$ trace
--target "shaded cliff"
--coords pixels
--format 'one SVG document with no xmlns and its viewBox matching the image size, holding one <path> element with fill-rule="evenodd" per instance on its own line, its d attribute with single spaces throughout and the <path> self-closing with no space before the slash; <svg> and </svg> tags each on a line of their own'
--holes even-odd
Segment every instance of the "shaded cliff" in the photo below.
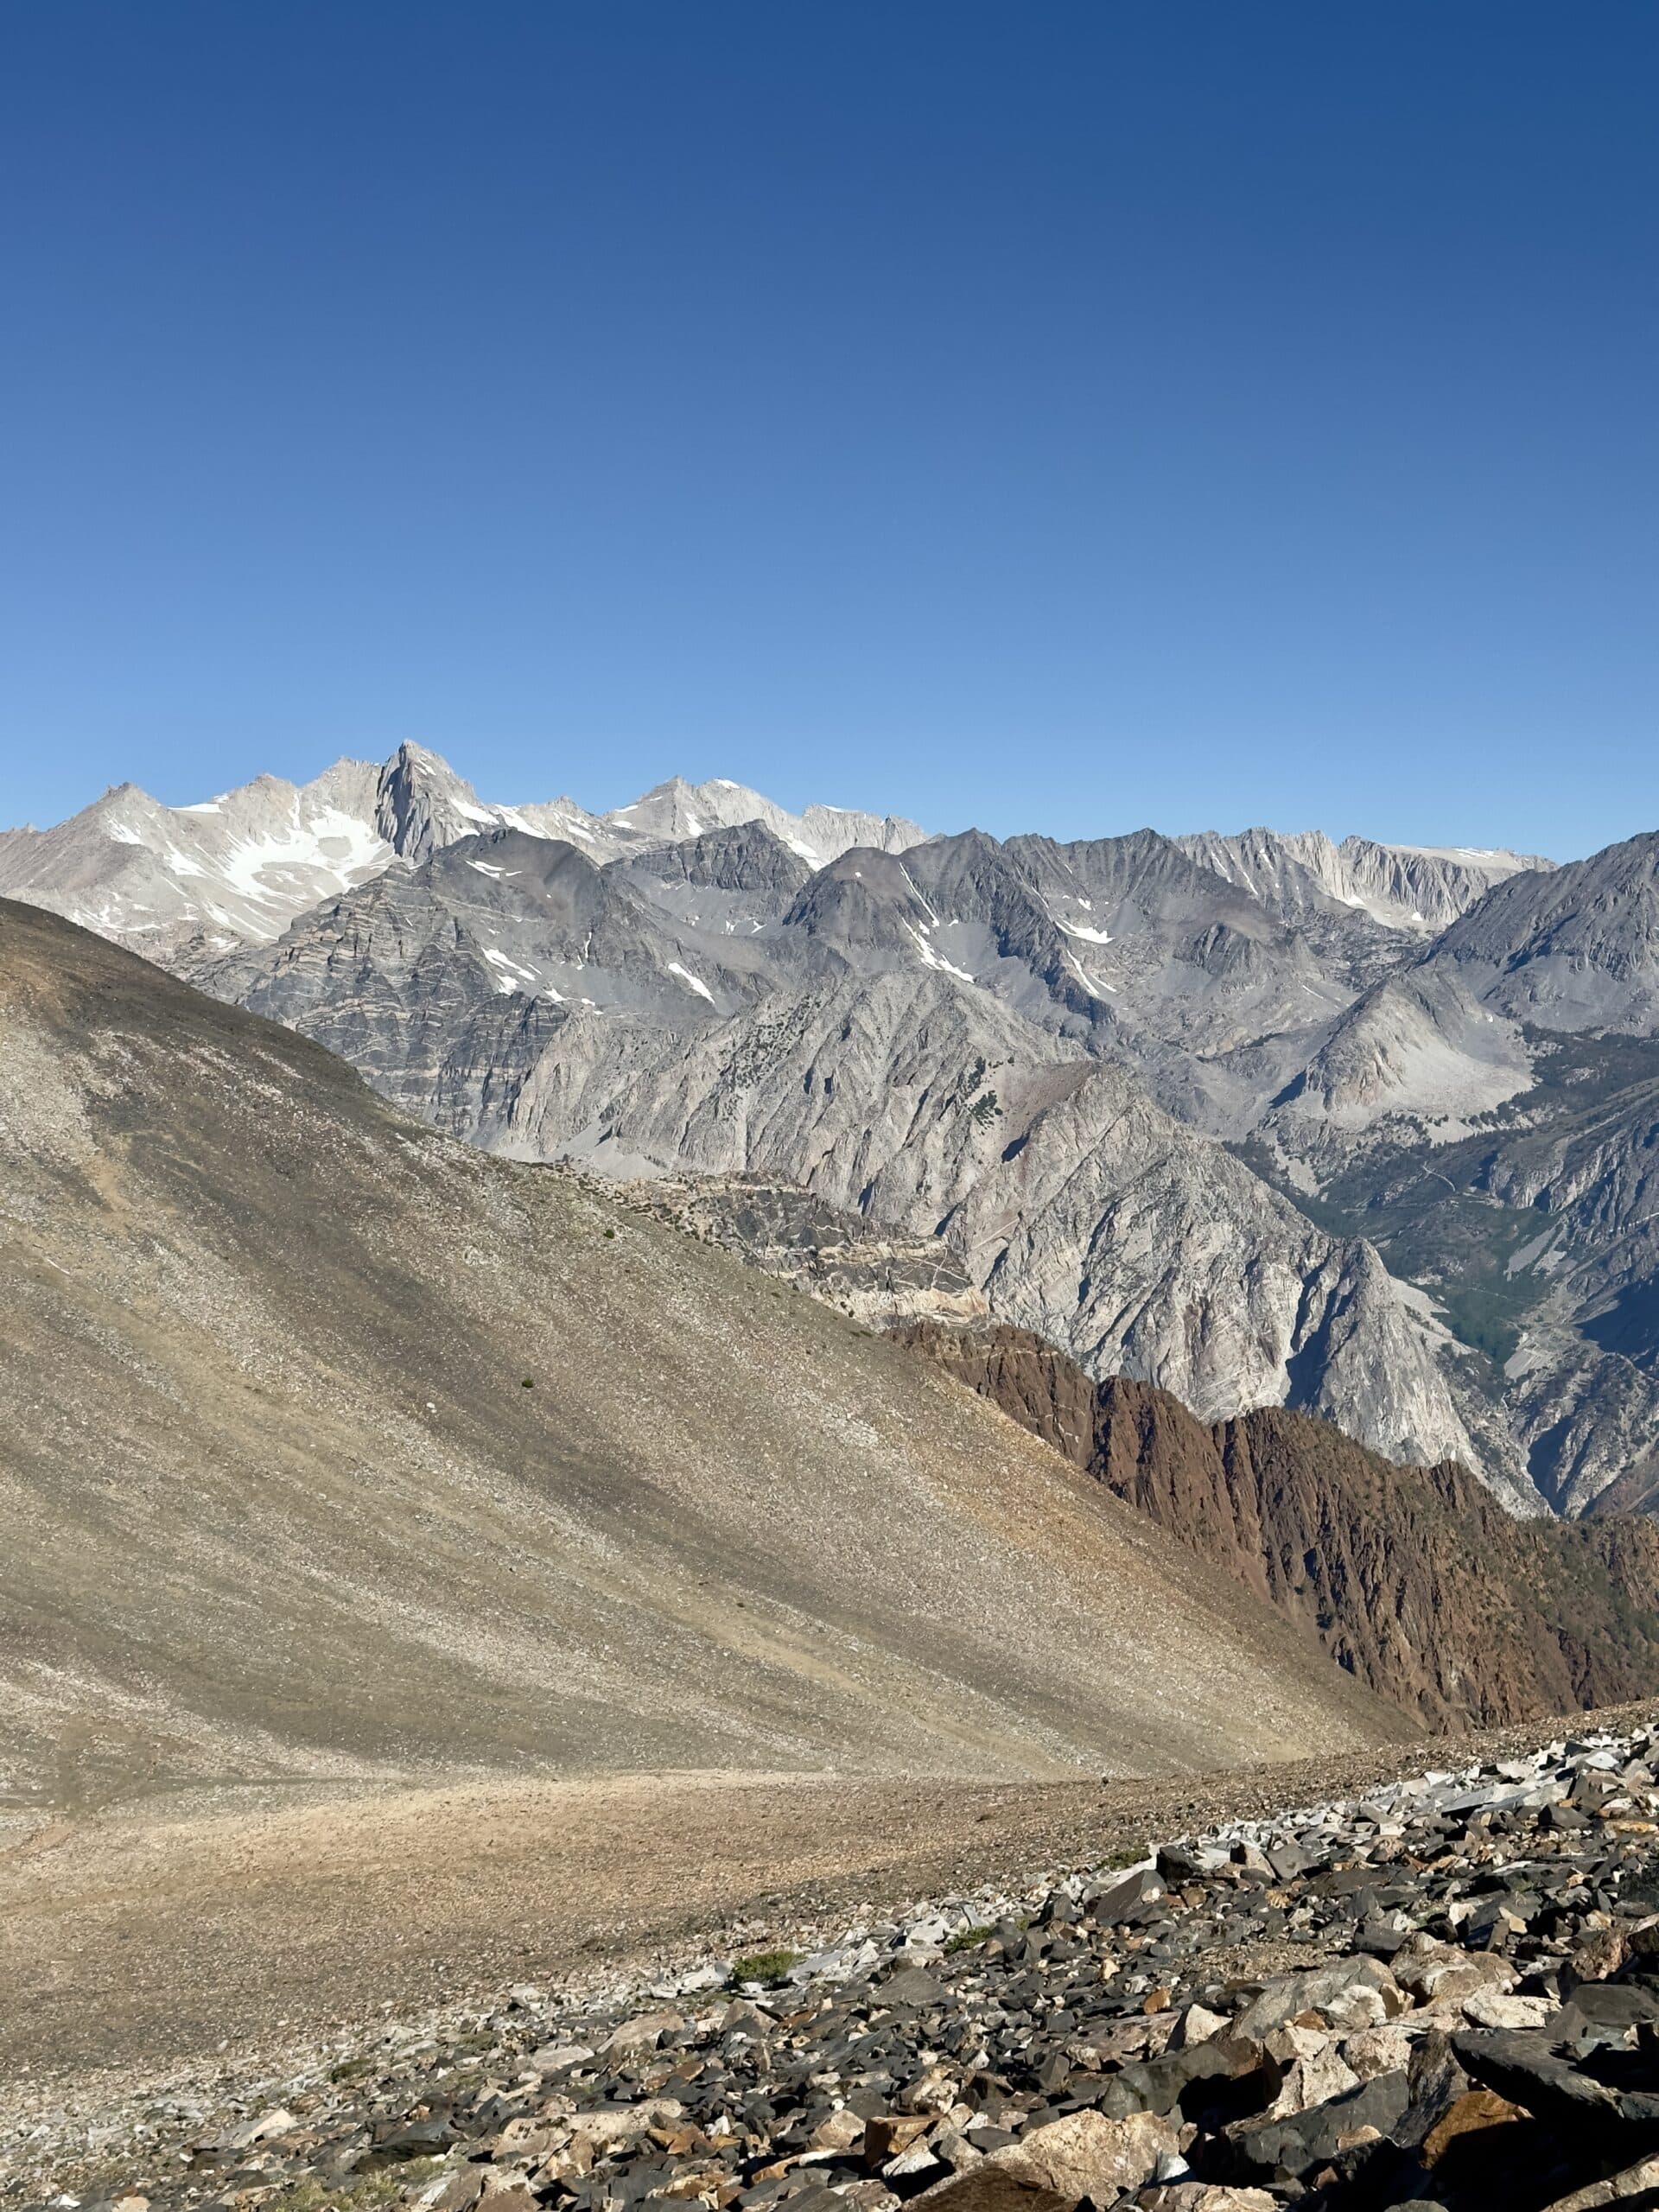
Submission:
<svg viewBox="0 0 1659 2212">
<path fill-rule="evenodd" d="M 1397 1466 L 1315 1418 L 1269 1407 L 1208 1426 L 1166 1392 L 1122 1376 L 1097 1382 L 1039 1336 L 1007 1325 L 962 1329 L 924 1320 L 896 1328 L 896 1339 L 928 1357 L 1287 1617 L 1361 1681 L 1436 1726 L 1471 1720 L 1491 1725 L 1652 1694 L 1659 1688 L 1659 1526 L 1645 1517 L 1610 1516 L 1579 1523 L 1513 1520 L 1460 1465 Z"/>
</svg>

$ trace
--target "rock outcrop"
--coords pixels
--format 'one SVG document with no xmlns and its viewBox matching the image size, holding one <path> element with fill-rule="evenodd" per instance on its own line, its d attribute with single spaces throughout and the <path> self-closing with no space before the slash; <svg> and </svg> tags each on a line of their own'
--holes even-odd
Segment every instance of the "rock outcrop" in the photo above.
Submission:
<svg viewBox="0 0 1659 2212">
<path fill-rule="evenodd" d="M 1325 1423 L 1275 1408 L 1207 1425 L 1167 1393 L 1120 1376 L 1097 1382 L 1038 1336 L 1007 1326 L 963 1328 L 922 1321 L 897 1328 L 898 1340 L 934 1361 L 1290 1618 L 1360 1680 L 1440 1727 L 1471 1721 L 1491 1725 L 1659 1693 L 1659 1525 L 1644 1518 L 1606 1516 L 1577 1525 L 1510 1519 L 1459 1465 L 1396 1466 Z"/>
</svg>

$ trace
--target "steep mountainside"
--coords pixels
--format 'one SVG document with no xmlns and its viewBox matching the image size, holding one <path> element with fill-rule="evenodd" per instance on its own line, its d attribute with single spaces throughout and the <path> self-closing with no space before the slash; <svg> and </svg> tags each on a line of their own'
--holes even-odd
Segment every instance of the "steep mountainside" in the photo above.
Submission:
<svg viewBox="0 0 1659 2212">
<path fill-rule="evenodd" d="M 1351 836 L 1338 845 L 1319 831 L 1283 835 L 1260 828 L 1230 836 L 1206 832 L 1178 839 L 1182 848 L 1214 871 L 1264 899 L 1290 920 L 1299 920 L 1335 904 L 1367 913 L 1384 926 L 1427 935 L 1445 928 L 1496 885 L 1523 872 L 1550 870 L 1554 862 L 1501 849 L 1396 846 Z"/>
<path fill-rule="evenodd" d="M 1452 969 L 1491 1008 L 1554 1031 L 1610 1030 L 1650 1036 L 1659 1024 L 1659 834 L 1648 832 L 1543 876 L 1519 875 L 1492 892 L 1446 931 L 1433 950 L 1435 966 Z"/>
<path fill-rule="evenodd" d="M 1247 1596 L 1125 1508 L 1104 1513 L 1087 1478 L 898 1350 L 690 1236 L 609 1205 L 561 1173 L 489 1158 L 397 1115 L 339 1060 L 39 910 L 0 901 L 0 1765 L 13 1787 L 78 1767 L 148 1777 L 342 1773 L 419 1766 L 796 1768 L 1028 1774 L 1073 1770 L 1165 1772 L 1375 1740 L 1397 1723 Z"/>
<path fill-rule="evenodd" d="M 1280 919 L 1150 832 L 1075 846 L 969 835 L 930 841 L 899 855 L 856 849 L 813 873 L 761 825 L 747 825 L 597 869 L 570 849 L 505 831 L 461 842 L 416 870 L 389 874 L 302 918 L 276 944 L 196 969 L 206 986 L 310 1033 L 361 1067 L 389 1096 L 486 1148 L 628 1174 L 689 1170 L 784 1180 L 906 1236 L 940 1235 L 999 1313 L 1042 1328 L 1101 1373 L 1129 1367 L 1214 1414 L 1286 1400 L 1344 1421 L 1378 1447 L 1414 1457 L 1476 1457 L 1514 1499 L 1536 1503 L 1501 1433 L 1469 1427 L 1446 1336 L 1401 1297 L 1361 1238 L 1332 1239 L 1241 1161 L 1147 1096 L 1264 1085 L 1296 1057 L 1280 1023 L 1339 1014 L 1346 988 Z M 1182 1046 L 1206 1027 L 1224 1051 L 1203 1063 Z"/>
<path fill-rule="evenodd" d="M 1326 1424 L 1274 1408 L 1207 1427 L 1168 1394 L 1121 1376 L 1096 1382 L 1039 1337 L 1010 1326 L 959 1327 L 925 1319 L 898 1326 L 896 1338 L 943 1367 L 1284 1613 L 1367 1684 L 1441 1727 L 1470 1721 L 1490 1725 L 1651 1694 L 1659 1689 L 1659 1528 L 1651 1520 L 1599 1518 L 1578 1525 L 1510 1520 L 1459 1466 L 1399 1466 L 1366 1451 Z"/>
<path fill-rule="evenodd" d="M 1435 1344 L 1363 1242 L 1333 1242 L 1223 1147 L 1161 1110 L 1131 1073 L 1098 1052 L 1098 1032 L 1071 1001 L 1058 889 L 1044 897 L 988 839 L 938 840 L 900 858 L 855 852 L 810 879 L 779 919 L 663 906 L 632 862 L 597 871 L 555 844 L 522 851 L 511 837 L 460 844 L 411 876 L 384 879 L 293 928 L 277 945 L 207 974 L 213 987 L 318 1038 L 361 1066 L 390 1096 L 487 1148 L 621 1173 L 677 1171 L 779 1179 L 907 1236 L 939 1236 L 1000 1314 L 1040 1328 L 1097 1371 L 1143 1373 L 1214 1415 L 1287 1398 L 1344 1421 L 1386 1449 L 1420 1458 L 1476 1453 Z M 1144 847 L 1149 884 L 1119 855 L 1077 855 L 1077 874 L 1114 919 L 1205 895 L 1202 873 L 1160 839 Z M 560 888 L 575 879 L 583 899 L 573 912 Z M 963 910 L 979 912 L 970 951 Z"/>
<path fill-rule="evenodd" d="M 1576 1515 L 1646 1463 L 1659 1410 L 1659 1243 L 1652 1220 L 1659 1142 L 1659 835 L 1558 868 L 1517 854 L 1274 834 L 925 839 L 906 823 L 813 809 L 794 817 L 734 784 L 671 782 L 603 817 L 569 803 L 486 807 L 435 757 L 407 747 L 380 771 L 344 763 L 305 791 L 262 784 L 191 810 L 116 793 L 60 830 L 0 839 L 0 880 L 93 922 L 215 993 L 276 1017 L 353 1059 L 389 1097 L 488 1148 L 632 1174 L 694 1168 L 797 1185 L 901 1236 L 938 1235 L 1001 1315 L 1039 1327 L 1100 1374 L 1128 1369 L 1218 1416 L 1267 1402 L 1313 1408 L 1389 1454 L 1465 1459 L 1512 1501 Z"/>
</svg>

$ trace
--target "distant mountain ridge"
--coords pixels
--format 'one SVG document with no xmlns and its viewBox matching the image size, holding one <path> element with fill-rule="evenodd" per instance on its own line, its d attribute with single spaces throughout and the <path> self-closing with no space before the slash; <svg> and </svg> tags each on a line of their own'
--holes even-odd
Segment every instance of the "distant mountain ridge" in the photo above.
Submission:
<svg viewBox="0 0 1659 2212">
<path fill-rule="evenodd" d="M 213 993 L 256 1007 L 329 1045 L 405 1108 L 488 1149 L 621 1174 L 755 1176 L 860 1215 L 893 1238 L 934 1237 L 999 1319 L 1038 1329 L 1096 1376 L 1122 1372 L 1171 1390 L 1210 1420 L 1274 1403 L 1318 1412 L 1393 1458 L 1465 1461 L 1519 1510 L 1583 1515 L 1610 1486 L 1647 1497 L 1659 1406 L 1659 837 L 1646 835 L 1559 868 L 1520 855 L 1298 835 L 931 836 L 885 817 L 785 813 L 735 785 L 672 783 L 603 817 L 563 801 L 490 808 L 434 756 L 406 747 L 380 769 L 344 766 L 304 791 L 261 785 L 194 810 L 153 810 L 119 792 L 57 830 L 0 838 L 0 887 L 79 914 Z"/>
<path fill-rule="evenodd" d="M 1346 908 L 1362 910 L 1386 926 L 1432 934 L 1444 928 L 1493 887 L 1519 874 L 1551 871 L 1554 862 L 1502 849 L 1389 845 L 1352 835 L 1336 845 L 1320 831 L 1285 835 L 1255 828 L 1232 836 L 1205 833 L 1176 840 L 1196 860 L 1277 906 L 1287 920 L 1301 920 L 1322 897 Z"/>
<path fill-rule="evenodd" d="M 133 785 L 121 785 L 54 829 L 0 831 L 0 894 L 25 899 L 166 962 L 196 938 L 219 950 L 273 939 L 301 912 L 402 862 L 416 865 L 480 830 L 509 830 L 569 842 L 603 861 L 748 821 L 761 821 L 798 855 L 817 868 L 855 843 L 899 851 L 925 834 L 910 822 L 814 804 L 795 817 L 760 794 L 721 779 L 696 786 L 675 777 L 630 804 L 596 817 L 566 798 L 513 806 L 486 804 L 438 754 L 408 742 L 380 766 L 343 759 L 302 786 L 269 776 L 190 806 L 167 808 Z"/>
</svg>

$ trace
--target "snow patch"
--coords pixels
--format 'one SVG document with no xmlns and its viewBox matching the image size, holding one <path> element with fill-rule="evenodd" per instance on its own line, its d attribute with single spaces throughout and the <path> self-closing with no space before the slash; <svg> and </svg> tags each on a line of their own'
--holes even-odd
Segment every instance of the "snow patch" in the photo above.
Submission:
<svg viewBox="0 0 1659 2212">
<path fill-rule="evenodd" d="M 705 982 L 676 961 L 668 963 L 668 972 L 677 976 L 693 991 L 711 1003 L 715 1003 L 714 995 Z"/>
<path fill-rule="evenodd" d="M 1097 997 L 1106 995 L 1116 995 L 1116 987 L 1089 976 L 1075 955 L 1068 955 L 1067 957 L 1078 979 L 1091 995 Z"/>
<path fill-rule="evenodd" d="M 906 926 L 919 950 L 924 964 L 930 969 L 948 974 L 966 983 L 974 983 L 976 980 L 974 976 L 949 962 L 929 944 L 925 934 L 906 923 Z"/>
</svg>

